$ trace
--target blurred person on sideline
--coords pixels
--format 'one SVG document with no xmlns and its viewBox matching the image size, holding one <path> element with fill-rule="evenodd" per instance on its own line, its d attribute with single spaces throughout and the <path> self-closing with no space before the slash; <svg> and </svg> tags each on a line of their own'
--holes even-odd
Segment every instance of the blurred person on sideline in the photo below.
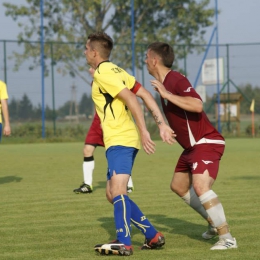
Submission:
<svg viewBox="0 0 260 260">
<path fill-rule="evenodd" d="M 9 118 L 8 105 L 8 101 L 7 103 L 8 97 L 7 87 L 6 84 L 2 81 L 0 79 L 0 141 L 1 143 L 2 132 L 4 136 L 10 136 L 11 134 L 11 130 Z M 2 123 L 4 120 L 4 126 L 3 123 Z M 2 116 L 3 114 L 3 118 Z"/>
<path fill-rule="evenodd" d="M 127 73 L 126 71 L 109 61 L 110 54 L 113 48 L 113 41 L 110 36 L 103 32 L 98 32 L 89 35 L 86 43 L 85 56 L 88 64 L 95 69 L 92 87 L 92 97 L 96 107 L 96 110 L 100 119 L 103 132 L 106 155 L 108 165 L 106 195 L 109 202 L 113 203 L 114 211 L 114 218 L 116 230 L 116 240 L 106 244 L 98 244 L 93 248 L 101 254 L 132 255 L 133 251 L 131 240 L 131 228 L 130 221 L 145 235 L 145 241 L 141 249 L 154 249 L 165 245 L 165 239 L 162 233 L 158 232 L 134 202 L 127 196 L 127 183 L 131 174 L 135 158 L 142 143 L 144 151 L 148 154 L 153 154 L 155 151 L 155 144 L 151 139 L 146 127 L 142 109 L 134 93 L 138 93 L 139 88 L 135 78 Z M 156 121 L 159 128 L 162 140 L 171 144 L 175 142 L 174 138 L 174 133 L 170 127 L 165 124 L 163 117 L 152 95 L 146 104 L 150 109 Z M 151 94 L 143 88 L 142 90 L 146 95 Z M 138 89 L 130 91 L 134 88 Z"/>
<path fill-rule="evenodd" d="M 174 61 L 174 53 L 173 49 L 169 44 L 160 42 L 154 42 L 148 46 L 145 63 L 148 71 L 155 79 L 150 81 L 155 90 L 160 94 L 163 110 L 170 126 L 175 132 L 177 136 L 176 140 L 184 149 L 176 165 L 171 184 L 171 189 L 208 222 L 208 230 L 201 235 L 205 239 L 210 239 L 218 235 L 219 240 L 210 250 L 222 250 L 232 248 L 237 248 L 237 244 L 236 239 L 232 237 L 226 219 L 223 207 L 216 193 L 212 190 L 212 186 L 218 174 L 219 164 L 225 148 L 225 141 L 223 137 L 211 124 L 203 110 L 203 104 L 201 98 L 196 92 L 186 77 L 178 72 L 171 69 Z"/>
</svg>

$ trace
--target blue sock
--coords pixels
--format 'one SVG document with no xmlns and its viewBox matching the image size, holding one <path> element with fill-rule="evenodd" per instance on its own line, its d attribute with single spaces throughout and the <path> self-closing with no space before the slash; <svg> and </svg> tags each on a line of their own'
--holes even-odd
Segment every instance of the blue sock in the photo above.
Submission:
<svg viewBox="0 0 260 260">
<path fill-rule="evenodd" d="M 129 200 L 131 207 L 131 220 L 134 225 L 144 234 L 146 238 L 150 239 L 154 238 L 158 231 L 156 230 L 150 222 L 144 215 L 136 204 L 130 199 Z"/>
<path fill-rule="evenodd" d="M 113 199 L 114 211 L 114 217 L 116 229 L 117 239 L 118 240 L 122 243 L 128 246 L 132 245 L 131 244 L 131 227 L 130 222 L 131 210 L 131 206 L 129 201 L 129 197 L 125 195 L 118 195 Z"/>
</svg>

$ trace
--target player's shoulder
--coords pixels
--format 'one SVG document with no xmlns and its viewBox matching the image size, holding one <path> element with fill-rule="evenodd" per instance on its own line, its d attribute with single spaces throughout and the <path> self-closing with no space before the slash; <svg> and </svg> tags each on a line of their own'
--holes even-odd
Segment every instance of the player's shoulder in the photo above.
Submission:
<svg viewBox="0 0 260 260">
<path fill-rule="evenodd" d="M 172 77 L 176 77 L 175 78 L 180 80 L 185 79 L 187 79 L 185 75 L 178 71 L 172 70 L 170 73 Z"/>
<path fill-rule="evenodd" d="M 182 84 L 182 82 L 186 82 L 190 84 L 188 78 L 187 80 L 186 76 L 181 73 L 177 71 L 172 70 L 166 75 L 165 82 L 169 82 L 177 84 Z"/>
</svg>

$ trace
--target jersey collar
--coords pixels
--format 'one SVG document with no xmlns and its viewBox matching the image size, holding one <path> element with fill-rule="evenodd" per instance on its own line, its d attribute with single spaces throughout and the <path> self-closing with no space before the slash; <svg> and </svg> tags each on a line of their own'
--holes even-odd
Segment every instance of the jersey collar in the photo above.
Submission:
<svg viewBox="0 0 260 260">
<path fill-rule="evenodd" d="M 97 68 L 98 74 L 99 72 L 99 68 L 101 64 L 108 62 L 111 62 L 109 60 L 105 60 L 101 62 L 100 62 L 97 67 L 96 70 Z"/>
</svg>

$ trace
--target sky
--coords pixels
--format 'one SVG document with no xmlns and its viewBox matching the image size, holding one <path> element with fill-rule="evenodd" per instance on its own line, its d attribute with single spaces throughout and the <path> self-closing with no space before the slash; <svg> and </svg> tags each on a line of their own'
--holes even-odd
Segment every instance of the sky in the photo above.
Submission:
<svg viewBox="0 0 260 260">
<path fill-rule="evenodd" d="M 215 7 L 216 1 L 221 14 L 218 15 L 218 36 L 219 44 L 254 43 L 260 43 L 260 17 L 259 13 L 260 7 L 260 0 L 211 0 L 210 5 L 211 7 Z M 22 4 L 27 2 L 24 0 L 0 0 L 0 40 L 16 40 L 20 29 L 15 21 L 13 21 L 11 17 L 5 17 L 5 8 L 2 6 L 3 2 L 7 2 L 17 4 L 17 2 Z M 65 99 L 71 99 L 71 90 L 70 86 L 67 86 L 66 95 L 61 98 L 60 102 L 65 102 Z M 77 96 L 80 96 L 81 92 L 90 92 L 89 89 L 86 91 L 86 86 L 81 83 L 78 83 L 78 92 Z M 11 81 L 10 92 L 12 97 L 17 91 L 16 81 Z M 208 42 L 213 31 L 213 27 L 208 29 L 205 39 Z M 3 77 L 2 68 L 2 60 L 0 62 L 0 78 Z M 191 75 L 191 82 L 193 82 L 195 75 Z M 254 82 L 260 82 L 260 79 L 256 78 Z M 256 63 L 259 64 L 260 57 L 258 57 Z M 69 83 L 71 85 L 75 83 L 71 80 Z M 66 93 L 62 89 L 59 93 Z M 145 76 L 149 79 L 151 79 L 149 75 Z M 0 56 L 0 60 L 4 58 Z M 2 53 L 0 49 L 0 54 L 1 56 Z M 60 81 L 59 84 L 63 84 Z M 0 48 L 2 48 L 1 44 Z M 260 68 L 258 64 L 258 68 Z"/>
</svg>

